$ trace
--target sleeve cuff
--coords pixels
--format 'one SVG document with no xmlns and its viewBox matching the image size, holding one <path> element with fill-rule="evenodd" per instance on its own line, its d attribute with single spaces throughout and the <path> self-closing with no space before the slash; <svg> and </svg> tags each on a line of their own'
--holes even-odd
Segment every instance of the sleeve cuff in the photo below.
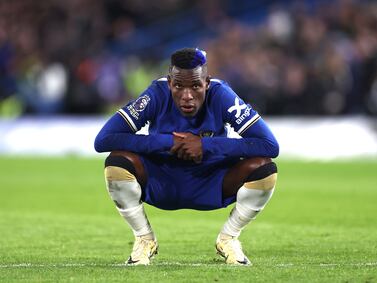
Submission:
<svg viewBox="0 0 377 283">
<path fill-rule="evenodd" d="M 169 151 L 172 147 L 174 143 L 173 139 L 173 135 L 169 134 L 159 134 L 158 138 L 156 139 L 158 142 L 161 148 L 162 148 L 167 151 Z"/>
</svg>

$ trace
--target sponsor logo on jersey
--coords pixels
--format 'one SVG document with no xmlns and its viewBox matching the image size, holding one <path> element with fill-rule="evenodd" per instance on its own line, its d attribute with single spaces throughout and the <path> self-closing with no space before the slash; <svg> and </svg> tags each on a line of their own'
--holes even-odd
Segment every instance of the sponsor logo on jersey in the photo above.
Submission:
<svg viewBox="0 0 377 283">
<path fill-rule="evenodd" d="M 235 117 L 238 118 L 241 114 L 241 110 L 245 109 L 247 107 L 246 104 L 244 104 L 240 105 L 240 100 L 237 96 L 235 99 L 235 105 L 231 106 L 228 110 L 229 113 L 233 113 L 231 112 L 236 111 Z"/>
<path fill-rule="evenodd" d="M 200 131 L 199 136 L 202 137 L 212 137 L 214 136 L 214 132 L 212 131 Z"/>
<path fill-rule="evenodd" d="M 240 115 L 240 116 L 236 121 L 236 122 L 238 125 L 242 123 L 246 118 L 250 116 L 250 111 L 251 113 L 252 108 L 247 106 L 247 107 L 242 115 Z"/>
<path fill-rule="evenodd" d="M 235 99 L 235 104 L 228 109 L 227 111 L 230 113 L 234 112 L 235 110 L 235 117 L 237 118 L 236 122 L 238 125 L 242 123 L 249 115 L 250 117 L 251 108 L 245 104 L 240 104 L 241 101 L 240 100 L 237 96 Z M 241 116 L 242 109 L 244 111 Z"/>
<path fill-rule="evenodd" d="M 133 118 L 134 117 L 137 121 L 139 118 L 139 112 L 142 112 L 146 107 L 150 100 L 150 97 L 147 95 L 143 95 L 133 102 L 131 105 L 127 106 L 127 109 Z"/>
</svg>

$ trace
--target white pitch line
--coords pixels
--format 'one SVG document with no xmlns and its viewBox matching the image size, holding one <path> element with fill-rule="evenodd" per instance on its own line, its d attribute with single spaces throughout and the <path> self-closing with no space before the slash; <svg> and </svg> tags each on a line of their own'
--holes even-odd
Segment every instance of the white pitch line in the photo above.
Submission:
<svg viewBox="0 0 377 283">
<path fill-rule="evenodd" d="M 92 263 L 60 263 L 54 264 L 20 263 L 15 263 L 13 264 L 0 264 L 0 268 L 55 268 L 78 267 L 124 267 L 131 268 L 134 266 L 129 266 L 123 263 L 108 264 Z M 320 267 L 324 268 L 341 267 L 377 267 L 377 262 L 368 262 L 364 263 L 310 263 L 304 264 L 284 263 L 269 265 L 257 265 L 259 268 L 264 266 L 268 267 L 289 268 L 302 267 L 306 268 L 311 267 Z M 169 262 L 160 262 L 158 263 L 152 263 L 151 266 L 176 266 L 199 267 L 241 267 L 239 266 L 231 266 L 220 263 L 207 264 L 205 263 L 191 263 Z"/>
</svg>

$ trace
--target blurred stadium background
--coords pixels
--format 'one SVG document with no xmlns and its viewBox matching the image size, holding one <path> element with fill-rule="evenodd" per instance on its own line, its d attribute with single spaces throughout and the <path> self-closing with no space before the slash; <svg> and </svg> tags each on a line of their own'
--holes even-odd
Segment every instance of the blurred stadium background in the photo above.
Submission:
<svg viewBox="0 0 377 283">
<path fill-rule="evenodd" d="M 45 137 L 64 131 L 65 142 L 54 142 L 54 148 L 60 153 L 58 146 L 69 143 L 69 136 L 85 129 L 92 129 L 87 136 L 75 137 L 75 142 L 84 145 L 62 150 L 74 152 L 94 152 L 90 140 L 104 121 L 104 117 L 137 96 L 153 79 L 166 75 L 170 52 L 185 46 L 197 46 L 207 51 L 211 75 L 227 81 L 242 98 L 249 102 L 265 117 L 270 120 L 283 143 L 282 154 L 292 154 L 287 148 L 295 148 L 307 140 L 296 140 L 305 133 L 311 133 L 310 138 L 327 135 L 327 141 L 345 142 L 344 150 L 354 142 L 366 141 L 357 154 L 377 155 L 376 119 L 377 115 L 377 3 L 373 1 L 313 1 L 247 1 L 213 0 L 199 1 L 177 0 L 147 1 L 125 0 L 84 0 L 48 1 L 16 0 L 0 2 L 0 128 L 2 135 L 0 153 L 26 152 L 27 146 L 18 138 L 26 131 L 41 130 L 32 137 Z M 37 139 L 34 143 L 46 148 L 48 153 L 54 153 L 51 147 L 47 148 Z M 362 135 L 360 139 L 349 141 L 342 138 L 355 138 L 355 132 Z M 293 138 L 286 141 L 288 131 Z"/>
<path fill-rule="evenodd" d="M 135 0 L 0 0 L 0 282 L 146 282 L 291 282 L 375 282 L 377 262 L 376 196 L 377 170 L 377 1 L 275 0 L 163 0 L 157 1 Z M 227 268 L 214 254 L 213 244 L 217 233 L 229 213 L 230 208 L 205 213 L 188 210 L 166 212 L 147 206 L 148 215 L 157 232 L 161 247 L 159 255 L 148 269 L 126 269 L 122 265 L 132 247 L 132 234 L 117 214 L 104 188 L 102 155 L 94 152 L 93 143 L 95 136 L 108 117 L 128 101 L 135 98 L 154 79 L 166 75 L 171 52 L 184 46 L 197 46 L 207 51 L 210 73 L 215 77 L 226 80 L 243 99 L 252 104 L 268 122 L 280 143 L 281 155 L 277 160 L 280 172 L 277 192 L 268 207 L 241 237 L 246 252 L 256 264 L 250 269 Z"/>
</svg>

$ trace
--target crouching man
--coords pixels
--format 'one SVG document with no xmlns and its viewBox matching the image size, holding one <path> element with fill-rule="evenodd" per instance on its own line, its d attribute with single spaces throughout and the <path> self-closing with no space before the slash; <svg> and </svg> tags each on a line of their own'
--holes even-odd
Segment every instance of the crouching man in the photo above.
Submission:
<svg viewBox="0 0 377 283">
<path fill-rule="evenodd" d="M 172 54 L 168 76 L 155 80 L 139 97 L 122 108 L 109 119 L 96 137 L 95 148 L 98 152 L 111 152 L 105 162 L 105 177 L 108 191 L 118 210 L 130 226 L 135 236 L 135 241 L 131 255 L 127 261 L 129 265 L 149 264 L 151 257 L 157 253 L 158 245 L 156 237 L 144 211 L 143 202 L 167 210 L 185 209 L 212 210 L 225 207 L 235 202 L 234 207 L 217 237 L 216 244 L 217 252 L 224 257 L 227 264 L 246 265 L 251 263 L 243 252 L 238 238 L 243 228 L 261 212 L 273 194 L 277 177 L 277 166 L 271 159 L 278 156 L 279 148 L 277 141 L 264 121 L 257 112 L 234 92 L 226 82 L 212 78 L 208 75 L 205 51 L 193 48 L 184 48 Z M 238 139 L 227 137 L 227 123 L 242 137 Z M 149 122 L 149 135 L 135 134 Z"/>
</svg>

